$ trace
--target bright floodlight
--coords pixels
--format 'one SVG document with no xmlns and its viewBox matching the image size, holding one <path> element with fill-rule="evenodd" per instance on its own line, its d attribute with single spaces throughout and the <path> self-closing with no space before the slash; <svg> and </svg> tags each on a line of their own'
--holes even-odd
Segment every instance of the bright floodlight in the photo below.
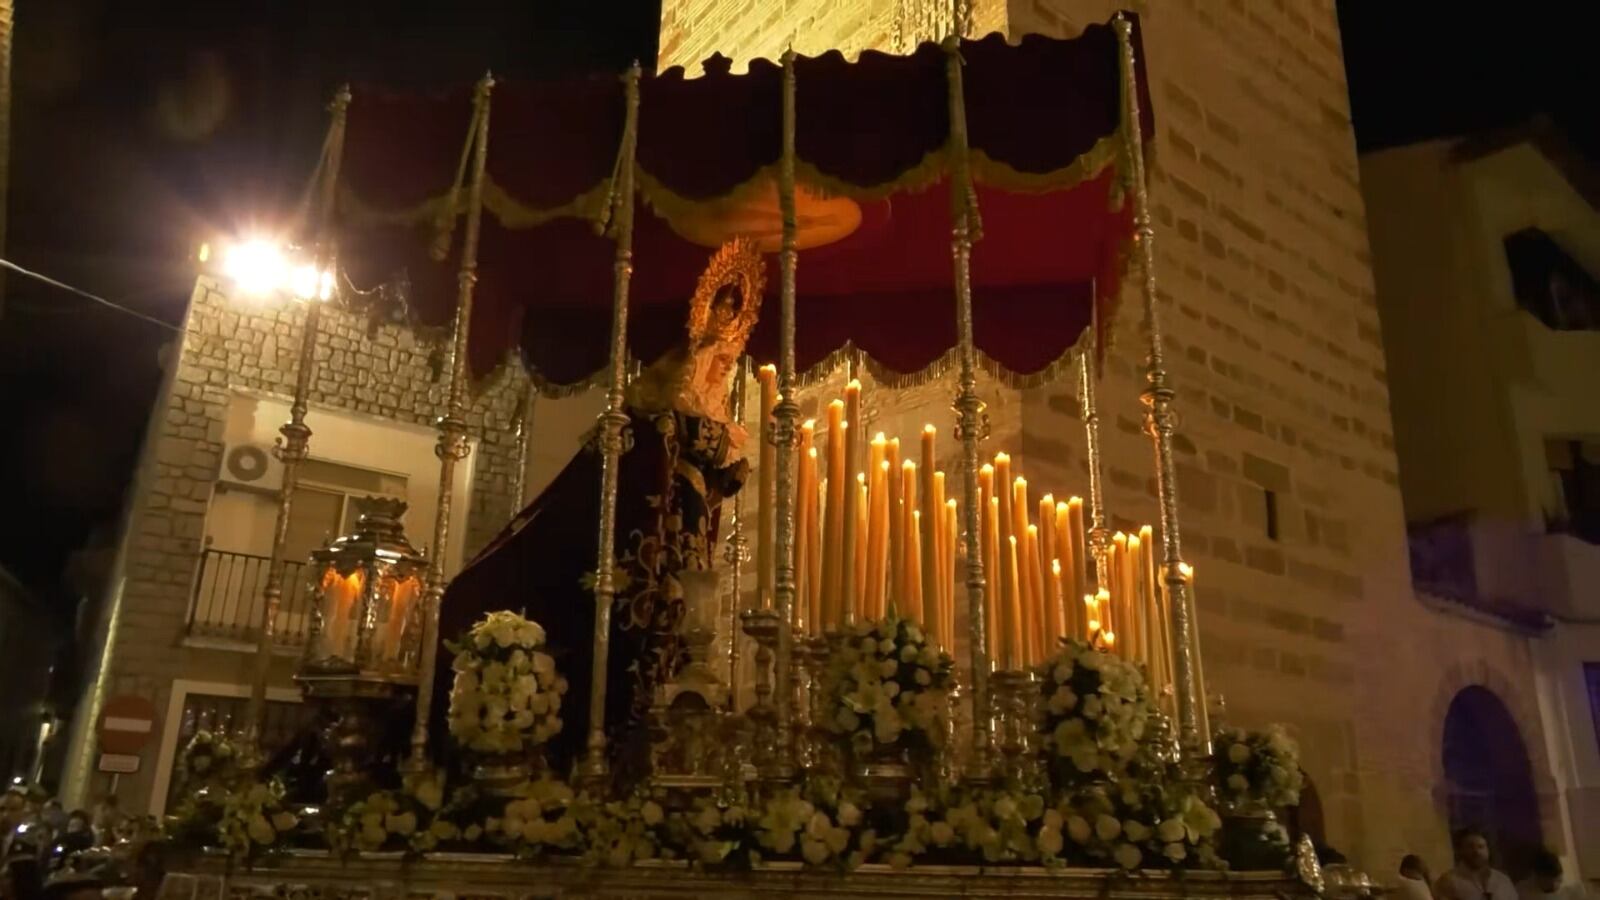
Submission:
<svg viewBox="0 0 1600 900">
<path fill-rule="evenodd" d="M 313 265 L 305 264 L 295 268 L 291 274 L 289 284 L 290 290 L 295 297 L 302 300 L 316 299 L 325 301 L 331 298 L 333 292 L 334 280 L 332 272 L 324 271 L 319 274 Z"/>
<path fill-rule="evenodd" d="M 285 286 L 288 273 L 288 263 L 281 249 L 272 243 L 262 240 L 253 240 L 230 247 L 225 256 L 223 268 L 224 274 L 237 285 L 240 291 L 247 296 L 263 297 Z"/>
</svg>

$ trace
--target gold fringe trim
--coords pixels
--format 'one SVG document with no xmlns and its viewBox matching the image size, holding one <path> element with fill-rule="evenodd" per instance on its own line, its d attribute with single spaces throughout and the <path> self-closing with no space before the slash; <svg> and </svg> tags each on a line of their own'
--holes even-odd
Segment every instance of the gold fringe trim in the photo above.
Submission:
<svg viewBox="0 0 1600 900">
<path fill-rule="evenodd" d="M 505 228 L 516 230 L 538 227 L 560 218 L 575 218 L 598 222 L 603 219 L 612 188 L 612 180 L 608 177 L 559 207 L 539 208 L 522 203 L 491 179 L 486 182 L 484 190 L 484 205 Z"/>
<path fill-rule="evenodd" d="M 913 372 L 901 372 L 891 369 L 850 342 L 796 376 L 799 386 L 806 387 L 825 381 L 846 365 L 854 363 L 858 370 L 866 371 L 878 386 L 895 391 L 921 387 L 954 376 L 960 369 L 960 347 L 953 347 L 927 366 Z M 979 349 L 976 354 L 978 371 L 1006 388 L 1014 390 L 1029 390 L 1050 384 L 1072 371 L 1092 340 L 1087 329 L 1078 340 L 1054 360 L 1036 372 L 1020 373 L 1009 368 Z"/>
<path fill-rule="evenodd" d="M 1105 136 L 1066 167 L 1045 173 L 1024 173 L 977 150 L 971 150 L 971 168 L 979 185 L 1020 193 L 1042 193 L 1071 188 L 1096 177 L 1121 156 L 1121 134 Z M 538 207 L 524 204 L 488 176 L 484 186 L 484 206 L 505 228 L 517 230 L 539 227 L 563 216 L 600 221 L 611 189 L 611 178 L 603 179 L 558 207 Z M 865 187 L 826 174 L 804 160 L 797 161 L 797 181 L 824 197 L 846 197 L 860 201 L 879 200 L 900 192 L 928 187 L 949 173 L 947 148 L 928 152 L 920 162 L 889 181 Z M 639 166 L 635 170 L 637 189 L 650 207 L 667 219 L 689 215 L 713 205 L 737 205 L 762 197 L 776 182 L 778 164 L 774 161 L 718 197 L 699 201 L 677 193 Z M 406 208 L 386 209 L 367 203 L 345 185 L 340 190 L 340 208 L 348 222 L 377 226 L 436 225 L 464 212 L 457 193 L 451 190 Z M 1114 190 L 1109 200 L 1112 209 L 1120 206 L 1121 190 Z"/>
</svg>

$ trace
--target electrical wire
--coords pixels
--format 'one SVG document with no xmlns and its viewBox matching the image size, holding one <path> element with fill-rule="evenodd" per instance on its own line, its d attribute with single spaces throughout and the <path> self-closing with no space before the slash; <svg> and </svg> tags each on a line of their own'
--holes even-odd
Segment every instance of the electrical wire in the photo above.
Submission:
<svg viewBox="0 0 1600 900">
<path fill-rule="evenodd" d="M 22 267 L 4 258 L 0 258 L 0 267 L 9 270 L 109 308 L 176 333 L 182 331 L 179 327 L 84 290 Z M 30 309 L 30 311 L 46 312 L 42 309 Z"/>
</svg>

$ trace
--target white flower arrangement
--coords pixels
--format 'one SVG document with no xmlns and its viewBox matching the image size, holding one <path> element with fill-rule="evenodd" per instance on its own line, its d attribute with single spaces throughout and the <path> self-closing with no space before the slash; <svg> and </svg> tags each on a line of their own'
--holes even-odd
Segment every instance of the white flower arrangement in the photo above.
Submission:
<svg viewBox="0 0 1600 900">
<path fill-rule="evenodd" d="M 1070 768 L 1054 767 L 1070 781 L 1114 778 L 1123 771 L 1141 747 L 1153 712 L 1145 679 L 1138 667 L 1119 657 L 1073 641 L 1042 669 L 1043 733 L 1052 756 L 1069 764 Z"/>
<path fill-rule="evenodd" d="M 471 628 L 459 644 L 451 644 L 455 676 L 450 696 L 448 723 L 451 735 L 466 749 L 483 753 L 515 753 L 540 745 L 561 730 L 560 703 L 568 683 L 557 673 L 553 657 L 541 651 L 545 637 L 542 627 L 510 611 L 493 612 Z"/>
<path fill-rule="evenodd" d="M 962 794 L 943 804 L 933 804 L 922 794 L 914 794 L 907 806 L 909 820 L 906 832 L 895 845 L 889 861 L 897 868 L 908 867 L 916 857 L 931 855 L 969 863 L 1031 862 L 1038 860 L 1037 835 L 1047 808 L 1043 796 L 1016 789 L 1003 788 Z"/>
<path fill-rule="evenodd" d="M 700 866 L 733 866 L 748 867 L 759 855 L 749 828 L 751 813 L 744 801 L 721 801 L 702 796 L 694 799 L 690 809 L 683 818 L 681 833 L 690 860 Z"/>
<path fill-rule="evenodd" d="M 580 845 L 582 836 L 574 806 L 575 794 L 565 782 L 546 776 L 522 786 L 518 796 L 507 801 L 500 817 L 487 819 L 485 832 L 493 840 L 515 850 L 521 857 L 536 857 L 554 850 L 574 850 Z"/>
<path fill-rule="evenodd" d="M 942 722 L 947 712 L 947 690 L 953 664 L 949 656 L 926 642 L 924 634 L 916 624 L 891 614 L 879 622 L 864 622 L 847 629 L 832 654 L 825 683 L 829 727 L 837 734 L 847 736 L 856 755 L 866 755 L 879 745 L 918 745 L 936 748 L 943 734 Z"/>
<path fill-rule="evenodd" d="M 250 857 L 261 851 L 273 848 L 279 844 L 281 838 L 298 827 L 298 818 L 284 807 L 284 787 L 278 779 L 263 782 L 248 783 L 229 793 L 223 803 L 218 829 L 222 845 L 237 857 Z"/>
<path fill-rule="evenodd" d="M 1213 738 L 1213 762 L 1220 799 L 1237 808 L 1272 808 L 1298 805 L 1303 784 L 1298 747 L 1281 726 L 1273 725 L 1262 731 L 1252 731 L 1230 728 L 1220 730 Z"/>
<path fill-rule="evenodd" d="M 1168 789 L 1150 784 L 1147 791 L 1111 790 L 1096 784 L 1078 792 L 1046 813 L 1037 839 L 1042 861 L 1049 866 L 1066 862 L 1108 864 L 1124 869 L 1195 867 L 1215 869 L 1219 865 L 1211 841 L 1221 824 L 1220 817 L 1192 791 Z"/>
<path fill-rule="evenodd" d="M 864 801 L 845 795 L 831 778 L 808 785 L 805 795 L 796 790 L 780 791 L 768 799 L 755 823 L 755 838 L 759 849 L 781 857 L 797 856 L 808 866 L 852 869 L 872 859 L 880 846 L 877 834 L 868 821 Z"/>
<path fill-rule="evenodd" d="M 679 850 L 669 832 L 667 811 L 658 798 L 646 792 L 636 792 L 623 801 L 595 802 L 587 794 L 579 796 L 574 802 L 574 813 L 581 836 L 584 861 L 589 864 L 623 868 L 641 860 L 677 858 Z"/>
</svg>

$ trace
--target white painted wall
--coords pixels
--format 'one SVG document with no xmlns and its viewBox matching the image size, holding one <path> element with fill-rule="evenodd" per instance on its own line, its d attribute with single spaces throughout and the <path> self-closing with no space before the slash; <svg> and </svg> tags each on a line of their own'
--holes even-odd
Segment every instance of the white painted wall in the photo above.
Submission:
<svg viewBox="0 0 1600 900">
<path fill-rule="evenodd" d="M 435 514 L 438 504 L 439 461 L 434 452 L 438 432 L 424 427 L 313 407 L 305 419 L 312 432 L 309 446 L 310 458 L 405 476 L 408 509 L 403 519 L 407 535 L 420 550 L 432 540 Z M 270 552 L 276 508 L 241 490 L 216 491 L 206 524 L 206 532 L 216 549 L 265 555 Z M 289 414 L 289 402 L 285 398 L 248 392 L 234 392 L 224 429 L 224 443 L 229 447 L 247 443 L 270 447 Z M 479 442 L 469 441 L 469 457 L 455 467 L 449 541 L 445 556 L 446 571 L 452 574 L 460 568 L 471 495 L 473 460 Z"/>
</svg>

